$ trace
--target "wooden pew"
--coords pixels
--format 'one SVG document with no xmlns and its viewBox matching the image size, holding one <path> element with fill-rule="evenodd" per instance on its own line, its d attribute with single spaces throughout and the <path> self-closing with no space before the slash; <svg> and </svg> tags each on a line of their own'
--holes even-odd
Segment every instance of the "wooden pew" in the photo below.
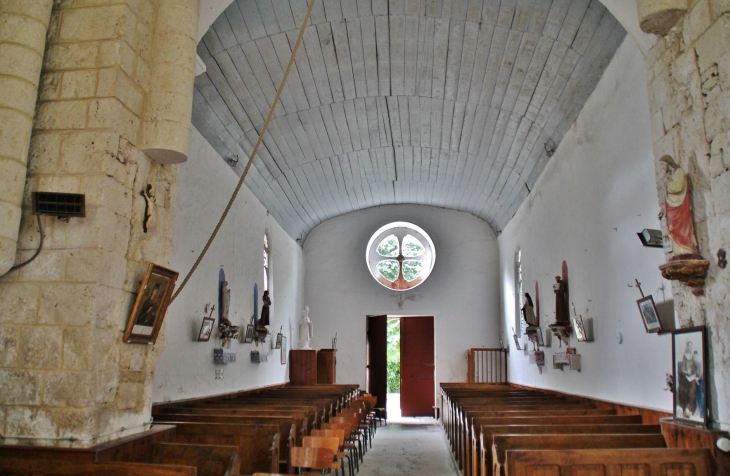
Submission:
<svg viewBox="0 0 730 476">
<path fill-rule="evenodd" d="M 171 422 L 181 422 L 220 423 L 254 425 L 277 425 L 279 434 L 284 436 L 281 440 L 281 447 L 279 463 L 280 467 L 287 464 L 286 459 L 282 460 L 280 456 L 289 454 L 289 448 L 296 446 L 300 446 L 301 440 L 305 435 L 300 436 L 297 425 L 293 423 L 291 418 L 286 417 L 264 416 L 249 416 L 231 415 L 224 413 L 207 413 L 203 412 L 186 414 L 182 413 L 168 413 L 160 414 L 155 418 L 160 422 L 164 423 Z"/>
<path fill-rule="evenodd" d="M 472 475 L 488 476 L 492 466 L 492 443 L 495 435 L 510 434 L 524 434 L 528 435 L 543 434 L 563 434 L 574 435 L 604 433 L 623 434 L 661 434 L 661 425 L 624 424 L 567 424 L 539 425 L 482 425 L 476 428 L 474 432 L 480 435 L 472 437 L 478 440 L 473 442 L 471 446 L 474 450 L 472 454 Z"/>
<path fill-rule="evenodd" d="M 505 425 L 550 425 L 573 424 L 581 425 L 602 424 L 628 424 L 641 425 L 641 416 L 601 415 L 580 415 L 578 416 L 548 416 L 526 417 L 486 417 L 480 420 L 482 426 Z M 487 439 L 485 442 L 487 446 L 485 452 L 488 454 L 487 459 L 491 460 L 491 440 Z M 489 461 L 484 465 L 488 468 L 491 468 L 491 461 Z M 474 447 L 472 447 L 469 453 L 473 454 Z M 470 472 L 474 464 L 468 466 Z M 475 476 L 480 473 L 477 472 L 470 475 Z M 473 431 L 475 435 L 477 431 L 475 427 Z M 486 435 L 490 439 L 494 435 Z"/>
<path fill-rule="evenodd" d="M 480 473 L 472 471 L 475 463 L 474 455 L 478 453 L 478 428 L 489 421 L 484 419 L 496 417 L 530 417 L 553 416 L 563 416 L 567 417 L 592 415 L 595 416 L 604 416 L 615 415 L 615 410 L 609 410 L 577 408 L 573 410 L 565 409 L 555 410 L 551 409 L 541 410 L 527 410 L 523 411 L 517 410 L 483 411 L 470 412 L 465 419 L 461 445 L 463 450 L 461 454 L 466 468 L 465 475 L 475 475 Z"/>
<path fill-rule="evenodd" d="M 211 423 L 177 421 L 168 423 L 176 426 L 173 441 L 177 443 L 227 445 L 237 446 L 241 473 L 248 474 L 259 471 L 264 472 L 278 472 L 280 448 L 279 437 L 279 425 L 258 424 L 254 425 L 231 423 Z"/>
<path fill-rule="evenodd" d="M 97 476 L 197 476 L 196 467 L 137 463 L 100 463 L 81 461 L 50 459 L 38 459 L 2 457 L 0 461 L 0 474 L 7 476 L 57 476 L 74 475 Z"/>
<path fill-rule="evenodd" d="M 710 451 L 706 449 L 596 449 L 592 450 L 511 450 L 506 453 L 506 474 L 510 476 L 559 476 L 568 474 L 586 476 L 634 475 L 649 476 L 713 476 L 713 467 Z"/>
<path fill-rule="evenodd" d="M 562 416 L 566 417 L 578 415 L 588 415 L 587 410 L 596 410 L 595 405 L 578 403 L 567 403 L 563 401 L 547 401 L 537 405 L 525 405 L 519 404 L 515 405 L 471 406 L 462 408 L 462 411 L 458 413 L 455 423 L 456 427 L 455 442 L 455 451 L 457 459 L 465 470 L 466 476 L 470 476 L 470 448 L 472 421 L 475 417 L 485 418 L 498 417 L 503 413 L 510 417 L 519 417 L 522 412 L 539 412 L 539 416 Z M 599 411 L 596 416 L 603 415 L 604 411 Z M 525 419 L 532 415 L 524 415 Z M 609 411 L 609 415 L 613 413 Z"/>
<path fill-rule="evenodd" d="M 493 467 L 492 476 L 505 476 L 505 453 L 510 450 L 559 450 L 582 449 L 611 449 L 634 448 L 666 448 L 664 437 L 660 434 L 613 434 L 604 433 L 600 434 L 585 434 L 578 437 L 571 434 L 515 435 L 494 435 L 492 450 Z"/>
<path fill-rule="evenodd" d="M 239 476 L 240 462 L 238 456 L 238 448 L 234 446 L 202 445 L 171 443 L 158 443 L 153 445 L 153 464 L 192 466 L 197 468 L 197 476 Z"/>
</svg>

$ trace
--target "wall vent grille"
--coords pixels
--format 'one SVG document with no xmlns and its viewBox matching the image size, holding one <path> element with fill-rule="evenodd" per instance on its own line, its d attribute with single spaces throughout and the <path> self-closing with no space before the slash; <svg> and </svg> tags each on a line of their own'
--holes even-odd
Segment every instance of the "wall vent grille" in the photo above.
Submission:
<svg viewBox="0 0 730 476">
<path fill-rule="evenodd" d="M 32 196 L 33 214 L 38 215 L 47 215 L 56 216 L 60 218 L 73 217 L 85 217 L 85 195 L 81 194 L 58 193 L 52 192 L 33 192 Z"/>
</svg>

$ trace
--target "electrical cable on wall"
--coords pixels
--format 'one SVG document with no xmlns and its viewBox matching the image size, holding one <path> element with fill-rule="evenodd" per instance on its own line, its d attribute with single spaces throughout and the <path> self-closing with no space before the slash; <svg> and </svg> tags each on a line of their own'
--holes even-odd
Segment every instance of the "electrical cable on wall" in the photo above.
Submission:
<svg viewBox="0 0 730 476">
<path fill-rule="evenodd" d="M 248 162 L 230 199 L 213 232 L 191 269 L 171 298 L 170 303 L 172 303 L 181 292 L 199 265 L 218 233 L 230 210 L 241 188 L 261 144 L 264 136 L 272 119 L 285 85 L 301 42 L 314 6 L 315 0 L 310 0 L 309 5 L 301 26 L 296 42 L 294 46 L 287 66 L 273 102 L 265 122 L 264 123 L 255 145 L 250 155 Z"/>
</svg>

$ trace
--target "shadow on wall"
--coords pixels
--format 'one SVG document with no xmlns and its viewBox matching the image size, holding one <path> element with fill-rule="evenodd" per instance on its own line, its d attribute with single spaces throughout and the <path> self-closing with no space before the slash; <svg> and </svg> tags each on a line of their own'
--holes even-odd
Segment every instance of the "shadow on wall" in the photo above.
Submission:
<svg viewBox="0 0 730 476">
<path fill-rule="evenodd" d="M 674 300 L 667 300 L 667 301 L 654 303 L 656 304 L 658 316 L 661 322 L 662 328 L 665 331 L 672 331 L 676 329 L 674 315 Z"/>
</svg>

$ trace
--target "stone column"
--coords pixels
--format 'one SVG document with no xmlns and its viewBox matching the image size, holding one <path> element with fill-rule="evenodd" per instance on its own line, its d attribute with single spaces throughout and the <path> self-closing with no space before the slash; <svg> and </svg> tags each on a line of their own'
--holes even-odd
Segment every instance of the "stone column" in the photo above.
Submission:
<svg viewBox="0 0 730 476">
<path fill-rule="evenodd" d="M 144 110 L 143 137 L 143 149 L 147 155 L 158 163 L 180 163 L 187 160 L 191 120 L 196 57 L 195 49 L 199 15 L 199 0 L 160 0 L 154 34 L 150 88 Z"/>
<path fill-rule="evenodd" d="M 3 443 L 21 442 L 42 445 L 86 446 L 143 430 L 150 419 L 152 379 L 156 361 L 164 346 L 164 324 L 155 346 L 122 344 L 123 332 L 148 262 L 168 267 L 172 252 L 176 166 L 156 164 L 142 151 L 142 125 L 147 102 L 153 102 L 150 72 L 156 69 L 152 46 L 157 19 L 163 24 L 198 23 L 187 16 L 189 9 L 157 7 L 171 2 L 143 0 L 54 1 L 28 156 L 26 187 L 17 250 L 18 260 L 25 260 L 37 249 L 38 229 L 30 210 L 29 191 L 83 193 L 86 197 L 86 217 L 65 221 L 41 216 L 45 239 L 43 250 L 31 264 L 0 277 L 0 433 Z M 156 226 L 144 232 L 145 201 L 140 192 L 152 185 Z M 177 43 L 179 50 L 169 51 L 170 57 L 195 58 L 195 41 Z M 21 7 L 22 15 L 28 15 L 30 0 L 6 0 Z M 179 82 L 192 85 L 192 63 L 188 79 L 179 70 Z M 2 68 L 19 64 L 0 55 Z M 0 168 L 0 184 L 6 173 Z M 7 30 L 1 25 L 0 36 Z"/>
<path fill-rule="evenodd" d="M 14 265 L 16 252 L 27 166 L 27 159 L 38 87 L 47 33 L 53 0 L 0 0 L 0 224 L 0 277 Z"/>
<path fill-rule="evenodd" d="M 659 38 L 645 59 L 648 70 L 647 76 L 659 200 L 662 205 L 666 190 L 664 167 L 658 161 L 663 155 L 670 155 L 685 170 L 692 185 L 692 201 L 695 227 L 700 253 L 710 264 L 702 296 L 694 296 L 687 286 L 673 280 L 672 287 L 677 327 L 707 325 L 709 334 L 708 393 L 705 398 L 710 404 L 712 420 L 721 422 L 725 429 L 730 428 L 730 345 L 730 327 L 727 320 L 730 315 L 730 268 L 724 269 L 718 265 L 717 252 L 721 249 L 730 249 L 730 2 L 718 0 L 697 0 L 670 34 Z M 664 232 L 667 224 L 662 220 Z"/>
</svg>

